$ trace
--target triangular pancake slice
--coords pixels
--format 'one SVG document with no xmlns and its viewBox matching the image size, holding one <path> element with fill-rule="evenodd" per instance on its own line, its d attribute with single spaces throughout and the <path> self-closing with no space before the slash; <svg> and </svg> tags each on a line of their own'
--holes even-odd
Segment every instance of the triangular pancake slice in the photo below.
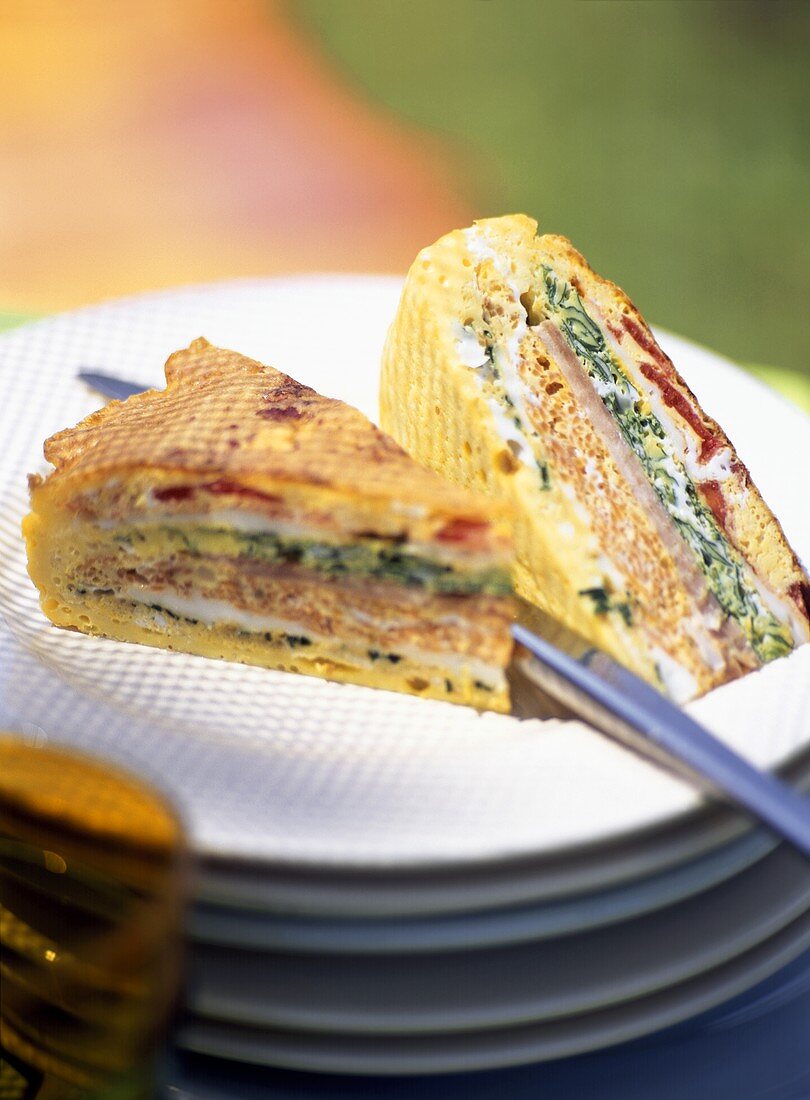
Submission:
<svg viewBox="0 0 810 1100">
<path fill-rule="evenodd" d="M 381 424 L 418 460 L 460 484 L 482 488 L 515 508 L 516 591 L 676 698 L 683 701 L 782 655 L 809 639 L 810 583 L 725 433 L 703 410 L 623 291 L 596 275 L 563 236 L 536 236 L 536 223 L 523 215 L 479 221 L 469 229 L 453 232 L 419 254 L 412 267 L 384 351 L 381 388 Z"/>
<path fill-rule="evenodd" d="M 114 402 L 46 442 L 45 455 L 56 469 L 46 478 L 30 478 L 32 510 L 24 522 L 31 576 L 40 591 L 43 610 L 53 623 L 87 633 L 501 710 L 509 709 L 504 670 L 510 656 L 510 525 L 505 510 L 483 497 L 452 486 L 422 467 L 355 409 L 321 395 L 280 372 L 200 339 L 168 359 L 165 389 Z"/>
</svg>

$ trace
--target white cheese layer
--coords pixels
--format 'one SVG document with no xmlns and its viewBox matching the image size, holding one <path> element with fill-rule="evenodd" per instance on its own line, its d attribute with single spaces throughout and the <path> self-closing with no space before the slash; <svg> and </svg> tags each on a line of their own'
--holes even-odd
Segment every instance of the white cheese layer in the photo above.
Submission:
<svg viewBox="0 0 810 1100">
<path fill-rule="evenodd" d="M 256 634 L 275 633 L 307 637 L 316 643 L 332 649 L 336 656 L 340 654 L 355 663 L 370 664 L 374 663 L 367 655 L 367 648 L 355 649 L 336 638 L 317 633 L 302 624 L 265 614 L 258 615 L 236 607 L 227 601 L 200 596 L 184 596 L 179 593 L 133 586 L 121 592 L 121 598 L 149 607 L 159 616 L 158 607 L 184 618 L 193 619 L 209 627 L 228 625 Z M 444 669 L 453 673 L 466 673 L 492 686 L 501 680 L 504 670 L 472 657 L 444 652 L 431 652 L 403 645 L 395 650 L 398 655 L 417 664 Z M 160 626 L 165 629 L 169 624 L 164 619 Z"/>
<path fill-rule="evenodd" d="M 518 376 L 507 351 L 496 346 L 493 350 L 494 363 L 499 373 L 501 386 L 511 402 L 511 407 L 488 391 L 485 396 L 498 433 L 519 462 L 531 469 L 536 469 L 535 453 L 527 434 L 516 422 L 516 413 L 524 421 L 525 417 L 524 402 L 530 395 Z M 484 389 L 486 382 L 492 378 L 493 363 L 480 343 L 473 330 L 464 328 L 456 322 L 456 349 L 463 364 L 475 372 L 479 388 Z M 478 350 L 478 355 L 472 349 L 473 343 Z"/>
<path fill-rule="evenodd" d="M 511 291 L 513 303 L 519 314 L 519 320 L 505 347 L 496 346 L 493 350 L 494 364 L 498 371 L 500 386 L 511 405 L 506 404 L 488 393 L 487 400 L 499 434 L 522 463 L 532 469 L 543 456 L 538 454 L 526 431 L 515 423 L 515 416 L 519 417 L 522 424 L 526 423 L 526 403 L 537 401 L 519 375 L 520 347 L 529 330 L 526 311 L 520 301 L 520 289 L 514 284 L 508 263 L 502 255 L 488 245 L 480 231 L 474 227 L 466 230 L 466 243 L 471 254 L 478 261 L 491 260 Z M 474 331 L 455 323 L 456 346 L 461 362 L 476 372 L 479 384 L 483 388 L 492 365 L 486 351 L 481 345 Z"/>
<path fill-rule="evenodd" d="M 297 635 L 305 634 L 314 638 L 312 632 L 301 624 L 265 614 L 259 615 L 237 607 L 228 601 L 196 595 L 186 596 L 163 589 L 152 589 L 136 586 L 122 590 L 122 598 L 148 605 L 156 604 L 168 611 L 185 618 L 194 619 L 208 626 L 227 624 L 255 633 L 282 632 Z"/>
<path fill-rule="evenodd" d="M 694 698 L 698 693 L 697 683 L 692 674 L 658 647 L 651 647 L 651 653 L 662 682 L 668 696 L 675 702 L 681 704 Z"/>
</svg>

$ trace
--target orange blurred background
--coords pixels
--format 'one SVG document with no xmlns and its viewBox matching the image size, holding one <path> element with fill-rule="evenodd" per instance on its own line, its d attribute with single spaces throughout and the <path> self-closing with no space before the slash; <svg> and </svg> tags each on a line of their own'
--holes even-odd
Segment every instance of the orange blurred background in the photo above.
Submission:
<svg viewBox="0 0 810 1100">
<path fill-rule="evenodd" d="M 810 409 L 810 369 L 801 304 L 810 292 L 810 173 L 809 84 L 810 4 L 765 0 L 426 0 L 0 0 L 0 330 L 44 313 L 150 289 L 238 277 L 312 271 L 404 272 L 421 246 L 476 217 L 522 210 L 538 217 L 543 230 L 564 233 L 601 270 L 623 285 L 649 320 L 729 355 Z"/>
<path fill-rule="evenodd" d="M 231 277 L 306 270 L 404 271 L 419 248 L 451 227 L 469 220 L 472 211 L 454 181 L 462 174 L 439 143 L 357 95 L 316 46 L 286 18 L 283 6 L 263 0 L 70 0 L 4 0 L 0 7 L 0 309 L 22 313 L 58 309 L 145 289 Z"/>
</svg>

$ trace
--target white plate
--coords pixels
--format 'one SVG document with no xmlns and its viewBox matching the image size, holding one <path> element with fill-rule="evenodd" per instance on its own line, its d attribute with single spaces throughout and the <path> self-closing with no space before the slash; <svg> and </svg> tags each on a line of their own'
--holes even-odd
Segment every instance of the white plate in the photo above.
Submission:
<svg viewBox="0 0 810 1100">
<path fill-rule="evenodd" d="M 810 919 L 807 914 L 769 940 L 737 958 L 680 985 L 594 1013 L 513 1028 L 430 1036 L 327 1035 L 305 1032 L 253 1029 L 193 1019 L 180 1026 L 175 1042 L 181 1049 L 239 1062 L 328 1073 L 379 1075 L 451 1073 L 519 1065 L 581 1054 L 649 1034 L 695 1016 L 744 992 L 778 971 L 810 947 Z"/>
<path fill-rule="evenodd" d="M 592 845 L 554 859 L 508 860 L 432 868 L 432 872 L 376 870 L 341 872 L 262 865 L 199 865 L 195 879 L 195 899 L 200 903 L 191 916 L 190 933 L 202 941 L 304 950 L 353 950 L 362 935 L 369 951 L 432 950 L 458 942 L 503 942 L 595 926 L 658 908 L 721 882 L 756 862 L 776 847 L 776 838 L 765 829 L 751 829 L 740 816 L 719 806 L 708 812 L 694 814 L 674 828 L 639 834 L 621 844 Z M 780 773 L 799 790 L 810 790 L 810 753 L 805 751 Z M 361 928 L 374 929 L 373 935 L 362 933 Z"/>
<path fill-rule="evenodd" d="M 195 897 L 206 903 L 258 913 L 287 913 L 326 917 L 385 917 L 467 912 L 580 895 L 627 883 L 682 866 L 708 853 L 718 854 L 722 845 L 733 860 L 731 843 L 741 843 L 753 859 L 774 847 L 774 840 L 761 829 L 754 834 L 741 816 L 719 807 L 694 813 L 665 828 L 643 831 L 615 843 L 593 844 L 533 858 L 436 863 L 421 867 L 318 867 L 257 861 L 219 860 L 201 863 L 195 881 Z M 788 771 L 798 775 L 807 758 L 805 751 Z"/>
<path fill-rule="evenodd" d="M 300 867 L 426 867 L 561 853 L 577 846 L 613 840 L 672 822 L 702 804 L 693 790 L 577 723 L 524 721 L 439 703 L 85 637 L 53 629 L 42 617 L 26 573 L 17 524 L 25 506 L 24 473 L 41 467 L 41 440 L 94 408 L 98 400 L 74 379 L 77 369 L 89 366 L 158 385 L 166 354 L 200 334 L 276 365 L 327 394 L 343 397 L 374 416 L 380 346 L 396 305 L 399 283 L 391 278 L 321 277 L 228 284 L 156 294 L 59 316 L 0 337 L 1 440 L 0 604 L 6 620 L 0 641 L 0 725 L 35 727 L 51 739 L 109 756 L 153 779 L 172 797 L 187 819 L 194 847 L 205 855 L 262 859 Z M 718 413 L 800 553 L 810 552 L 810 511 L 806 507 L 806 485 L 795 471 L 807 468 L 810 445 L 807 417 L 715 355 L 669 336 L 664 342 L 710 412 Z M 810 743 L 810 646 L 700 701 L 693 710 L 757 764 L 774 767 Z"/>
<path fill-rule="evenodd" d="M 291 950 L 261 951 L 194 943 L 188 954 L 187 1004 L 197 1015 L 262 1027 L 368 1034 L 427 1033 L 493 1028 L 584 1013 L 680 983 L 752 949 L 810 910 L 810 871 L 799 855 L 783 845 L 756 865 L 702 894 L 644 916 L 573 935 L 473 949 L 444 950 L 432 953 L 373 955 L 358 949 L 358 954 L 300 954 Z"/>
<path fill-rule="evenodd" d="M 312 915 L 195 904 L 188 913 L 187 934 L 190 940 L 214 945 L 280 951 L 379 954 L 435 951 L 524 942 L 602 927 L 674 904 L 731 878 L 763 858 L 776 844 L 768 834 L 754 829 L 733 844 L 667 872 L 646 876 L 598 892 L 536 902 L 527 906 L 431 913 L 408 917 L 401 911 L 383 916 L 347 917 Z M 481 875 L 473 880 L 485 902 L 491 903 L 495 890 L 491 881 Z M 366 890 L 373 902 L 379 906 L 379 892 L 374 884 Z M 424 884 L 418 892 L 420 901 L 433 900 Z"/>
</svg>

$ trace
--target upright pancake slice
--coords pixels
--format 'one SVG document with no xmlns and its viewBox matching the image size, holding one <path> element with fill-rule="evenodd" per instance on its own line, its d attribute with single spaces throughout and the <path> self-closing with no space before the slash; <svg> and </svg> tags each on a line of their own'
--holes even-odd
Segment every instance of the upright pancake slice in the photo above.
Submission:
<svg viewBox="0 0 810 1100">
<path fill-rule="evenodd" d="M 510 657 L 510 543 L 504 507 L 451 485 L 419 466 L 354 408 L 322 396 L 273 369 L 199 339 L 166 363 L 167 388 L 114 402 L 46 442 L 45 455 L 56 468 L 46 479 L 31 477 L 32 512 L 24 520 L 30 571 L 46 614 L 57 625 L 113 638 L 503 710 L 509 708 L 504 668 Z"/>
<path fill-rule="evenodd" d="M 536 222 L 519 215 L 477 222 L 471 229 L 453 232 L 419 254 L 412 268 L 384 351 L 381 392 L 381 423 L 415 458 L 461 484 L 482 488 L 516 507 L 516 590 L 674 697 L 685 700 L 785 653 L 809 638 L 810 583 L 724 432 L 701 408 L 623 291 L 596 275 L 564 237 L 536 235 Z"/>
</svg>

